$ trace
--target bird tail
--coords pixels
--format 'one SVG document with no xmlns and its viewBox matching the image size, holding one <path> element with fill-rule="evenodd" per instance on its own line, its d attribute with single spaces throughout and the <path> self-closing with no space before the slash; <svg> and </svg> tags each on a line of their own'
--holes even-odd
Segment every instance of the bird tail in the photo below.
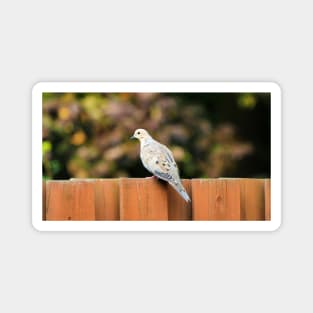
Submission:
<svg viewBox="0 0 313 313">
<path fill-rule="evenodd" d="M 181 183 L 176 185 L 177 184 L 171 183 L 170 183 L 173 187 L 182 197 L 186 202 L 191 202 L 191 200 L 188 194 L 185 189 Z"/>
</svg>

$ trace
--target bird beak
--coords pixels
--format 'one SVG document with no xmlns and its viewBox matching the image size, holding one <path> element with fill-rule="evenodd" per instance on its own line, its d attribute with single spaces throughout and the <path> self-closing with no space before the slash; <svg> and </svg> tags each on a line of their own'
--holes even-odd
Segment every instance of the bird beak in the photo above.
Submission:
<svg viewBox="0 0 313 313">
<path fill-rule="evenodd" d="M 136 137 L 132 136 L 128 139 L 136 139 L 134 138 Z"/>
</svg>

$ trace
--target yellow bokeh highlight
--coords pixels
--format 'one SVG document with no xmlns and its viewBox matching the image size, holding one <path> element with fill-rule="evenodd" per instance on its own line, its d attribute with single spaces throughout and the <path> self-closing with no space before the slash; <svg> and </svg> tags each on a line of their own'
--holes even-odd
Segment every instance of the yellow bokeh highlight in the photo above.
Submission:
<svg viewBox="0 0 313 313">
<path fill-rule="evenodd" d="M 248 109 L 253 109 L 256 105 L 256 99 L 254 95 L 250 94 L 244 94 L 239 97 L 239 103 L 240 107 Z"/>
<path fill-rule="evenodd" d="M 64 120 L 65 120 L 69 119 L 70 115 L 70 110 L 66 107 L 62 106 L 64 107 L 59 108 L 58 113 L 58 115 L 59 119 Z"/>
<path fill-rule="evenodd" d="M 76 132 L 72 135 L 71 139 L 71 143 L 74 145 L 78 145 L 76 146 L 83 144 L 86 140 L 86 134 L 82 131 L 81 130 Z"/>
</svg>

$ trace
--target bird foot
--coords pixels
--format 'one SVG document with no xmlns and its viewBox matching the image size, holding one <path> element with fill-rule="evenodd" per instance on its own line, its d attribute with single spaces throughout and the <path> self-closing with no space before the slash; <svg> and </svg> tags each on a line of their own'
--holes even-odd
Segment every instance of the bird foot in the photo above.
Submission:
<svg viewBox="0 0 313 313">
<path fill-rule="evenodd" d="M 153 178 L 159 180 L 159 178 L 157 176 L 153 175 L 145 178 Z"/>
</svg>

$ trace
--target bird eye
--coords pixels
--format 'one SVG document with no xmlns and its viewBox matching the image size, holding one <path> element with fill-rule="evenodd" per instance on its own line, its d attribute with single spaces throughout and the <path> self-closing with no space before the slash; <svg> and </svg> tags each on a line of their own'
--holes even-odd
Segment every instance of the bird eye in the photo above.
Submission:
<svg viewBox="0 0 313 313">
<path fill-rule="evenodd" d="M 139 135 L 140 135 L 140 132 L 136 133 Z"/>
</svg>

